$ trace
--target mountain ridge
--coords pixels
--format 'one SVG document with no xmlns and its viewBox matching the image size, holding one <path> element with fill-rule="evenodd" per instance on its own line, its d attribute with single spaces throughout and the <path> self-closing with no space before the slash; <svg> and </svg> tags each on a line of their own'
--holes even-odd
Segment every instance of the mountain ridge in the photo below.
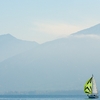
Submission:
<svg viewBox="0 0 100 100">
<path fill-rule="evenodd" d="M 63 38 L 48 42 L 42 44 L 35 47 L 30 50 L 26 51 L 23 53 L 18 54 L 5 60 L 0 63 L 0 80 L 2 80 L 0 83 L 0 91 L 31 91 L 38 90 L 36 91 L 47 90 L 83 90 L 84 85 L 87 79 L 88 79 L 93 73 L 97 81 L 98 90 L 100 87 L 98 84 L 100 84 L 99 75 L 100 77 L 99 71 L 99 69 L 98 71 L 100 65 L 99 61 L 100 57 L 100 39 L 87 37 L 82 37 L 80 38 L 73 35 L 70 36 L 66 38 Z"/>
<path fill-rule="evenodd" d="M 23 90 L 26 91 L 26 90 L 38 90 L 38 89 L 43 90 L 47 89 L 47 90 L 54 89 L 54 90 L 64 90 L 65 88 L 67 90 L 77 89 L 75 88 L 77 86 L 77 88 L 81 90 L 83 88 L 83 84 L 86 80 L 84 79 L 92 74 L 91 73 L 94 73 L 95 76 L 97 76 L 99 73 L 97 69 L 99 68 L 99 58 L 100 58 L 100 56 L 99 57 L 100 45 L 99 44 L 100 43 L 100 40 L 90 38 L 90 40 L 88 39 L 86 40 L 84 37 L 83 39 L 77 38 L 77 39 L 74 37 L 75 39 L 72 38 L 68 38 L 69 40 L 67 40 L 66 39 L 63 41 L 61 40 L 58 42 L 58 41 L 55 41 L 55 43 L 53 42 L 50 44 L 44 44 L 34 49 L 34 53 L 33 50 L 27 52 L 23 54 L 18 55 L 1 63 L 0 63 L 0 66 L 2 66 L 2 67 L 0 67 L 0 79 L 2 80 L 2 77 L 5 79 L 6 77 L 8 77 L 9 81 L 8 83 L 6 82 L 6 80 L 3 80 L 2 84 L 7 83 L 6 85 L 2 86 L 1 90 L 4 89 L 5 86 L 7 89 L 8 85 L 7 84 L 11 84 L 12 88 L 10 87 L 8 89 L 9 91 L 13 89 L 18 91 Z M 89 72 L 85 72 L 87 69 L 89 69 Z M 6 75 L 3 74 L 4 71 L 5 71 Z M 75 77 L 77 77 L 77 80 L 75 80 Z M 78 83 L 80 83 L 80 86 L 78 86 Z M 74 82 L 75 84 L 74 85 L 72 83 Z M 16 87 L 20 87 L 20 88 L 16 88 Z M 84 75 L 84 73 L 86 74 Z M 13 80 L 13 82 L 11 80 Z M 17 82 L 16 84 L 15 82 Z M 23 86 L 21 84 L 23 84 Z M 94 60 L 97 59 L 97 60 Z M 82 77 L 82 80 L 81 80 Z M 16 87 L 13 86 L 16 86 Z M 100 82 L 98 81 L 100 83 Z"/>
<path fill-rule="evenodd" d="M 32 41 L 31 43 L 31 41 L 27 41 L 18 39 L 13 36 L 9 34 L 3 34 L 5 35 L 0 35 L 0 47 L 1 45 L 0 53 L 1 57 L 0 55 L 0 62 L 10 57 L 18 54 L 22 52 L 26 51 L 35 47 L 39 45 L 38 43 Z"/>
<path fill-rule="evenodd" d="M 100 23 L 96 25 L 90 27 L 77 32 L 72 34 L 73 35 L 100 35 Z"/>
</svg>

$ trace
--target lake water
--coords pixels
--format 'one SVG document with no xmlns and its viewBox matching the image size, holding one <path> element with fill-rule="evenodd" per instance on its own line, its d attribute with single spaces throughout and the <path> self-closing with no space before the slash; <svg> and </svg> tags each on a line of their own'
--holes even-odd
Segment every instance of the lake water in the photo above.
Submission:
<svg viewBox="0 0 100 100">
<path fill-rule="evenodd" d="M 63 91 L 49 92 L 28 92 L 25 94 L 7 94 L 5 95 L 3 94 L 4 95 L 0 94 L 0 100 L 90 100 L 82 90 L 79 90 L 75 91 L 77 90 L 73 90 L 71 91 Z M 96 99 L 94 100 L 100 100 L 100 98 Z M 26 94 L 29 93 L 31 94 Z M 35 94 L 38 93 L 40 94 Z"/>
<path fill-rule="evenodd" d="M 29 96 L 23 97 L 18 96 L 14 97 L 13 96 L 11 97 L 5 97 L 7 96 L 3 97 L 0 97 L 0 100 L 91 100 L 86 97 L 88 96 L 82 95 L 78 95 L 70 96 L 72 95 L 65 96 L 61 96 L 57 95 L 59 96 L 35 96 L 27 97 Z M 100 98 L 96 99 L 94 100 L 100 100 Z M 92 100 L 93 100 L 93 99 L 92 98 Z"/>
</svg>

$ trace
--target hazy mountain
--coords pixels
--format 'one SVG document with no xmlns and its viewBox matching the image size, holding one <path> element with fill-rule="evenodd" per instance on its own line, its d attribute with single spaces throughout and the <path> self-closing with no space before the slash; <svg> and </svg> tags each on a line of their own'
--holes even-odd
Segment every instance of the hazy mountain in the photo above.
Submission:
<svg viewBox="0 0 100 100">
<path fill-rule="evenodd" d="M 91 76 L 93 73 L 96 79 L 98 88 L 100 89 L 100 85 L 99 87 L 100 82 L 99 78 L 100 74 L 99 69 L 100 63 L 99 58 L 100 60 L 100 40 L 99 38 L 89 37 L 77 37 L 73 35 L 70 36 L 66 38 L 59 39 L 42 44 L 32 50 L 26 52 L 15 56 L 8 59 L 0 63 L 0 81 L 1 79 L 0 86 L 0 91 L 28 91 L 33 90 L 31 91 L 38 90 L 83 90 L 84 85 L 88 78 L 91 77 Z"/>
<path fill-rule="evenodd" d="M 44 44 L 39 47 L 33 51 L 33 50 L 21 55 L 16 56 L 5 61 L 0 64 L 1 68 L 0 69 L 0 80 L 2 80 L 0 84 L 1 86 L 1 90 L 19 90 L 17 91 L 26 90 L 53 90 L 51 89 L 58 90 L 83 89 L 84 83 L 87 79 L 89 77 L 93 74 L 95 75 L 99 82 L 100 84 L 99 77 L 99 69 L 98 71 L 100 64 L 99 65 L 100 53 L 100 40 L 92 39 L 88 39 L 82 38 L 84 39 L 77 38 L 79 39 L 73 38 L 67 38 L 69 39 L 64 39 L 53 41 L 54 42 Z"/>
<path fill-rule="evenodd" d="M 4 34 L 6 35 L 0 35 L 0 61 L 2 61 L 17 54 L 24 52 L 33 48 L 39 44 L 35 42 L 33 42 L 21 40 L 18 39 L 9 34 Z"/>
<path fill-rule="evenodd" d="M 91 27 L 77 32 L 71 35 L 100 35 L 100 24 L 98 24 L 96 25 Z"/>
</svg>

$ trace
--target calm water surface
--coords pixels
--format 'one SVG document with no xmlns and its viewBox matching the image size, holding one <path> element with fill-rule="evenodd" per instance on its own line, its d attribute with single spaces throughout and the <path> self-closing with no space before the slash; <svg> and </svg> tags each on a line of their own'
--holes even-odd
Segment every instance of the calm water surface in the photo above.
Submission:
<svg viewBox="0 0 100 100">
<path fill-rule="evenodd" d="M 6 98 L 0 98 L 0 100 L 100 100 L 100 98 L 96 99 L 89 99 L 85 96 L 67 96 L 61 97 L 63 96 L 59 97 L 61 96 L 55 97 L 57 96 L 52 97 L 46 96 L 47 97 L 43 96 L 45 97 L 35 97 L 27 98 L 29 97 L 25 98 L 17 97 L 16 98 L 12 97 Z"/>
</svg>

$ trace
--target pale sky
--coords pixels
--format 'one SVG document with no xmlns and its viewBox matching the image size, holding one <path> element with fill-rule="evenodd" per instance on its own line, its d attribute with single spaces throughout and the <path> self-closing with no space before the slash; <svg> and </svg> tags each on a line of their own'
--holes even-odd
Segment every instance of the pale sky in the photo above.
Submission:
<svg viewBox="0 0 100 100">
<path fill-rule="evenodd" d="M 14 36 L 20 39 L 24 40 L 35 41 L 39 43 L 41 43 L 63 37 L 70 35 L 70 34 L 78 31 L 95 25 L 100 23 L 100 0 L 0 0 L 0 35 L 9 33 Z"/>
</svg>

